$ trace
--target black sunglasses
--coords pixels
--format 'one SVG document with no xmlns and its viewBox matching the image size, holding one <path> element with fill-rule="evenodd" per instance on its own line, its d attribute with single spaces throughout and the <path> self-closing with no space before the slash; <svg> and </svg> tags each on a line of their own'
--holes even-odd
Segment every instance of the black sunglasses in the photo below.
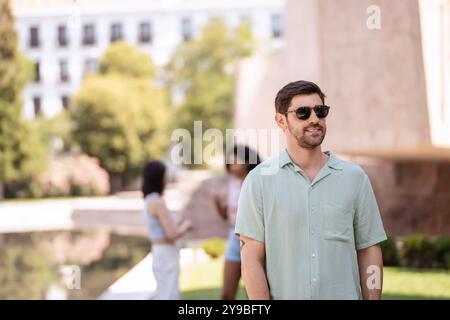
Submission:
<svg viewBox="0 0 450 320">
<path fill-rule="evenodd" d="M 303 106 L 291 111 L 287 111 L 286 114 L 289 113 L 295 112 L 296 115 L 298 119 L 302 120 L 306 120 L 310 118 L 313 109 L 318 118 L 321 119 L 326 118 L 329 112 L 330 108 L 329 106 L 325 105 L 317 105 L 313 107 L 305 106 Z"/>
</svg>

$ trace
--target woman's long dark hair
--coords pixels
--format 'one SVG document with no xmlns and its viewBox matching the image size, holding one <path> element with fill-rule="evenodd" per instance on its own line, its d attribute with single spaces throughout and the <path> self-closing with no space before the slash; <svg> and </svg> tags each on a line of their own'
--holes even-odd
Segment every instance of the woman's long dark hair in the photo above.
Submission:
<svg viewBox="0 0 450 320">
<path fill-rule="evenodd" d="M 246 145 L 234 145 L 234 147 L 228 151 L 226 156 L 225 163 L 226 171 L 230 173 L 230 163 L 228 163 L 228 159 L 229 159 L 231 155 L 233 155 L 245 162 L 247 166 L 247 173 L 248 173 L 261 163 L 262 161 L 258 153 Z"/>
<path fill-rule="evenodd" d="M 151 161 L 145 165 L 142 178 L 143 178 L 142 186 L 142 190 L 144 198 L 149 194 L 153 192 L 158 192 L 156 193 L 162 194 L 164 187 L 164 178 L 166 170 L 166 166 L 160 161 Z"/>
</svg>

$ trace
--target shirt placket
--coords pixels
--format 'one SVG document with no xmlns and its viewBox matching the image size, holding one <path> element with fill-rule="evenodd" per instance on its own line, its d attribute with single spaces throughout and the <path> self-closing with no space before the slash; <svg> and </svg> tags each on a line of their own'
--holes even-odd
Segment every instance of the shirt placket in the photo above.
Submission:
<svg viewBox="0 0 450 320">
<path fill-rule="evenodd" d="M 308 194 L 308 198 L 309 208 L 308 212 L 309 228 L 309 239 L 310 279 L 310 299 L 318 299 L 319 287 L 320 280 L 319 275 L 319 264 L 318 260 L 319 258 L 317 252 L 318 252 L 317 248 L 318 244 L 317 231 L 318 210 L 319 210 L 317 201 L 316 200 L 316 191 L 317 187 L 313 184 L 309 186 Z"/>
<path fill-rule="evenodd" d="M 311 298 L 316 300 L 320 298 L 320 290 L 319 290 L 321 281 L 320 272 L 320 257 L 318 255 L 318 248 L 320 239 L 319 237 L 318 228 L 320 225 L 320 189 L 319 191 L 320 186 L 319 182 L 324 183 L 327 178 L 331 173 L 331 171 L 326 165 L 317 175 L 313 182 L 310 185 L 308 194 L 309 212 L 309 231 L 310 239 L 309 243 L 310 247 L 310 258 Z"/>
<path fill-rule="evenodd" d="M 317 203 L 313 200 L 316 198 L 314 190 L 317 188 L 311 182 L 303 170 L 295 166 L 297 172 L 303 179 L 303 183 L 305 183 L 307 187 L 308 191 L 307 198 L 307 217 L 308 233 L 306 246 L 307 254 L 309 259 L 307 276 L 308 278 L 309 287 L 307 291 L 308 299 L 317 299 L 318 295 L 319 274 L 317 254 L 317 234 L 316 225 L 315 221 L 317 217 L 317 212 L 318 208 Z"/>
</svg>

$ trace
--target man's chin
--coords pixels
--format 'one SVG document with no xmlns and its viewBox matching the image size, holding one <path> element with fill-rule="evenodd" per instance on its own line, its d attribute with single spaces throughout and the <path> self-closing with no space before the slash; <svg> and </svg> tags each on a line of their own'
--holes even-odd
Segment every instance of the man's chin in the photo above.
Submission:
<svg viewBox="0 0 450 320">
<path fill-rule="evenodd" d="M 319 141 L 297 141 L 297 143 L 300 147 L 312 150 L 316 148 L 320 147 L 323 141 L 323 139 Z"/>
<path fill-rule="evenodd" d="M 321 146 L 321 144 L 313 144 L 299 143 L 298 145 L 303 148 L 306 149 L 313 150 Z"/>
</svg>

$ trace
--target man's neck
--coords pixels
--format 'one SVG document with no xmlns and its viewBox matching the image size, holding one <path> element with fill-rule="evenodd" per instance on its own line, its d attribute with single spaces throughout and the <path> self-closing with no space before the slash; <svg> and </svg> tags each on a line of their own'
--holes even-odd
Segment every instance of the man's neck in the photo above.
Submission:
<svg viewBox="0 0 450 320">
<path fill-rule="evenodd" d="M 288 144 L 287 151 L 293 162 L 303 170 L 307 171 L 308 170 L 320 169 L 323 165 L 327 162 L 328 158 L 322 151 L 321 146 L 319 146 L 313 149 L 308 149 L 299 147 L 298 145 L 294 146 L 289 146 Z"/>
</svg>

